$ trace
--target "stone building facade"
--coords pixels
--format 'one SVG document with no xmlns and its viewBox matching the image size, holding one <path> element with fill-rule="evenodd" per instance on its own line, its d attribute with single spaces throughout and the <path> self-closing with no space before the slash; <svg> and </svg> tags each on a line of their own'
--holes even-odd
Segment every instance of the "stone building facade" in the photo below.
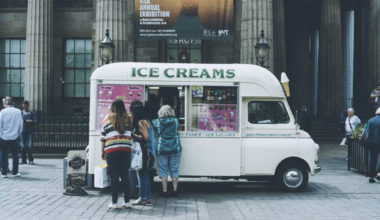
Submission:
<svg viewBox="0 0 380 220">
<path fill-rule="evenodd" d="M 277 77 L 283 72 L 287 73 L 291 81 L 291 95 L 290 100 L 294 109 L 307 105 L 319 120 L 334 121 L 341 119 L 344 108 L 354 106 L 361 115 L 371 116 L 372 111 L 368 104 L 369 93 L 380 80 L 380 0 L 234 0 L 234 40 L 195 40 L 191 41 L 155 40 L 141 40 L 134 37 L 134 19 L 133 0 L 0 0 L 0 96 L 11 95 L 20 102 L 24 99 L 29 100 L 35 110 L 60 114 L 88 114 L 88 82 L 92 71 L 101 64 L 99 56 L 99 43 L 103 39 L 106 28 L 110 30 L 110 36 L 115 45 L 113 62 L 127 61 L 146 62 L 169 62 L 171 51 L 179 50 L 183 43 L 195 54 L 190 62 L 213 63 L 249 63 L 256 64 L 255 45 L 259 37 L 260 31 L 264 29 L 265 37 L 271 47 L 269 60 L 265 64 Z"/>
</svg>

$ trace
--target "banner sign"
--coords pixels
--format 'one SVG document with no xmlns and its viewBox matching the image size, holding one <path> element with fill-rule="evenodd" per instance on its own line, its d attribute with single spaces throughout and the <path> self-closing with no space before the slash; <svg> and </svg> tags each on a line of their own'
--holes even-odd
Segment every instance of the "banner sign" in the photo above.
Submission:
<svg viewBox="0 0 380 220">
<path fill-rule="evenodd" d="M 234 0 L 135 0 L 135 33 L 137 38 L 144 39 L 171 39 L 175 38 L 188 39 L 232 39 L 234 28 Z"/>
</svg>

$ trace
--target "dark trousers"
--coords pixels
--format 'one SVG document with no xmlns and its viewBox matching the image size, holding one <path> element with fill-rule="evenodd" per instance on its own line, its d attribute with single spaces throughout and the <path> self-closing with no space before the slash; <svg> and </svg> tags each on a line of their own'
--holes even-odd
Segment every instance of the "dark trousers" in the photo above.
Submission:
<svg viewBox="0 0 380 220">
<path fill-rule="evenodd" d="M 113 203 L 117 203 L 120 183 L 119 179 L 121 179 L 121 186 L 124 193 L 124 200 L 125 202 L 129 202 L 130 197 L 129 186 L 129 172 L 131 159 L 131 155 L 130 152 L 124 151 L 116 151 L 108 154 L 106 154 L 106 159 L 108 167 L 108 173 L 110 176 L 111 180 L 112 202 Z"/>
<path fill-rule="evenodd" d="M 1 170 L 2 175 L 6 175 L 7 174 L 8 166 L 8 153 L 9 149 L 11 150 L 13 161 L 13 167 L 12 172 L 15 176 L 18 172 L 19 162 L 19 154 L 18 156 L 19 150 L 19 140 L 0 140 L 1 156 L 1 164 L 2 172 Z"/>
<path fill-rule="evenodd" d="M 369 177 L 372 178 L 376 177 L 377 173 L 379 169 L 377 166 L 378 160 L 378 156 L 380 152 L 380 151 L 376 149 L 377 150 L 371 150 L 370 148 L 370 162 L 369 173 Z"/>
<path fill-rule="evenodd" d="M 26 158 L 27 151 L 28 153 L 28 158 L 29 162 L 32 162 L 33 160 L 32 151 L 33 151 L 32 147 L 33 139 L 33 133 L 22 133 L 20 141 L 21 145 L 21 148 L 22 162 L 26 163 L 27 159 Z"/>
</svg>

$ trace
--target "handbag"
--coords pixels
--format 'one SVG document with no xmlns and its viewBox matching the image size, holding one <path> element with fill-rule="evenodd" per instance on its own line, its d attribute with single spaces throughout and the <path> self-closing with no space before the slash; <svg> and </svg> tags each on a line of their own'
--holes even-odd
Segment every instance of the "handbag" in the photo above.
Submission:
<svg viewBox="0 0 380 220">
<path fill-rule="evenodd" d="M 347 145 L 347 138 L 345 138 L 347 137 L 343 138 L 340 144 L 340 146 L 346 147 Z"/>
<path fill-rule="evenodd" d="M 131 160 L 131 164 L 130 169 L 137 171 L 141 170 L 143 167 L 143 162 L 142 151 L 140 143 L 136 141 L 133 141 L 132 144 Z"/>
</svg>

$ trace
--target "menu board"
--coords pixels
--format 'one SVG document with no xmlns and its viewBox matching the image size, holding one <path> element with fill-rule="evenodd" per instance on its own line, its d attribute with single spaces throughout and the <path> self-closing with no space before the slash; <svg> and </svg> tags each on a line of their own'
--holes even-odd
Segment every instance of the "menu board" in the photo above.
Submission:
<svg viewBox="0 0 380 220">
<path fill-rule="evenodd" d="M 235 104 L 198 104 L 198 130 L 201 131 L 237 131 L 237 105 Z"/>
<path fill-rule="evenodd" d="M 137 85 L 125 85 L 103 84 L 99 84 L 97 88 L 97 129 L 101 129 L 102 123 L 105 117 L 108 113 L 112 103 L 116 99 L 123 100 L 127 111 L 129 111 L 130 103 L 135 100 L 143 101 L 143 86 Z"/>
</svg>

